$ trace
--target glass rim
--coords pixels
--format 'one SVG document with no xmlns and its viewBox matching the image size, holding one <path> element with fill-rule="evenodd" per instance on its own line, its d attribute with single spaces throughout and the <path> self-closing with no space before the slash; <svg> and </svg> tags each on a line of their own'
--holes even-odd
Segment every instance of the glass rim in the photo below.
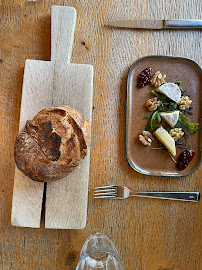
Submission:
<svg viewBox="0 0 202 270">
<path fill-rule="evenodd" d="M 118 261 L 120 265 L 122 270 L 126 270 L 125 269 L 121 261 L 118 256 L 118 253 L 117 255 L 113 253 L 110 249 L 106 248 L 102 249 L 103 248 L 98 248 L 94 247 L 94 248 L 90 250 L 80 257 L 77 265 L 76 270 L 78 269 L 78 268 L 85 259 L 91 255 L 95 254 L 99 252 L 100 253 L 107 253 L 107 254 L 112 256 Z"/>
</svg>

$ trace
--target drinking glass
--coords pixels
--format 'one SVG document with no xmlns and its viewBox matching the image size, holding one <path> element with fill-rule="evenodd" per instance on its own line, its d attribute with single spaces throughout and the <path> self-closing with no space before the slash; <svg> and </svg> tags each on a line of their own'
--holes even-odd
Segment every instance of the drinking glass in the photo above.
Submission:
<svg viewBox="0 0 202 270">
<path fill-rule="evenodd" d="M 98 233 L 96 233 L 96 234 L 89 237 L 85 242 L 83 246 L 81 251 L 79 261 L 76 270 L 91 270 L 98 269 L 103 270 L 101 269 L 108 270 L 124 270 L 124 267 L 121 262 L 117 251 L 116 248 L 111 240 L 106 236 L 102 234 Z"/>
</svg>

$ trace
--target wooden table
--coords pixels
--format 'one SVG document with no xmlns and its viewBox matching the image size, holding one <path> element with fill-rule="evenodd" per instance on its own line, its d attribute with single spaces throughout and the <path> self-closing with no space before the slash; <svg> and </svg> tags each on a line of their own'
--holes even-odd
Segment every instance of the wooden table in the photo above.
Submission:
<svg viewBox="0 0 202 270">
<path fill-rule="evenodd" d="M 113 29 L 104 27 L 104 22 L 111 19 L 154 18 L 168 18 L 201 19 L 201 6 L 199 0 L 168 1 L 130 0 L 126 1 L 116 0 L 85 1 L 43 0 L 34 3 L 21 0 L 8 0 L 0 3 L 1 18 L 0 23 L 0 72 L 1 76 L 0 101 L 1 112 L 0 125 L 0 151 L 1 155 L 0 176 L 0 269 L 16 270 L 75 269 L 83 243 L 88 236 L 98 231 L 108 235 L 114 242 L 120 254 L 121 259 L 126 269 L 147 270 L 164 270 L 168 269 L 183 270 L 199 270 L 202 266 L 200 259 L 202 212 L 201 203 L 192 203 L 145 199 L 130 199 L 123 201 L 93 200 L 93 188 L 99 185 L 112 184 L 123 184 L 137 191 L 201 191 L 201 180 L 202 166 L 190 176 L 179 178 L 170 178 L 150 177 L 139 174 L 130 168 L 126 160 L 125 153 L 126 84 L 127 74 L 130 66 L 134 61 L 142 56 L 160 54 L 167 55 L 184 56 L 192 59 L 202 65 L 201 36 L 201 31 L 194 30 L 158 31 L 140 31 Z M 18 131 L 21 97 L 21 92 L 25 59 L 33 59 L 50 60 L 50 17 L 51 7 L 53 5 L 67 5 L 75 7 L 78 13 L 72 59 L 73 63 L 88 63 L 94 65 L 94 97 L 89 195 L 87 226 L 84 230 L 49 230 L 44 228 L 44 217 L 40 229 L 32 229 L 12 227 L 10 221 L 14 172 L 13 145 Z"/>
</svg>

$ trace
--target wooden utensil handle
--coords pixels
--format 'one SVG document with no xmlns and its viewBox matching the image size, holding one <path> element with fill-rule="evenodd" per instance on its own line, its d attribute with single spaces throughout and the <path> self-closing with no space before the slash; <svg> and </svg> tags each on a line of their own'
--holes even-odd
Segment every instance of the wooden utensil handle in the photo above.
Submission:
<svg viewBox="0 0 202 270">
<path fill-rule="evenodd" d="M 72 7 L 57 6 L 53 6 L 51 12 L 51 19 L 52 17 L 51 24 L 51 61 L 55 63 L 56 62 L 60 63 L 62 62 L 66 63 L 70 63 L 71 56 L 72 50 L 72 46 L 74 38 L 74 34 L 76 22 L 76 9 Z"/>
</svg>

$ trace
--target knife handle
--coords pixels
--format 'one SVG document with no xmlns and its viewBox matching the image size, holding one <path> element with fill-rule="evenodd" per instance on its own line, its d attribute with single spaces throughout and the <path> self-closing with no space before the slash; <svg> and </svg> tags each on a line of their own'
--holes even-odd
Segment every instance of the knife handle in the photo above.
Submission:
<svg viewBox="0 0 202 270">
<path fill-rule="evenodd" d="M 164 20 L 164 28 L 174 29 L 175 28 L 192 29 L 194 29 L 192 28 L 198 29 L 202 28 L 202 20 Z"/>
</svg>

